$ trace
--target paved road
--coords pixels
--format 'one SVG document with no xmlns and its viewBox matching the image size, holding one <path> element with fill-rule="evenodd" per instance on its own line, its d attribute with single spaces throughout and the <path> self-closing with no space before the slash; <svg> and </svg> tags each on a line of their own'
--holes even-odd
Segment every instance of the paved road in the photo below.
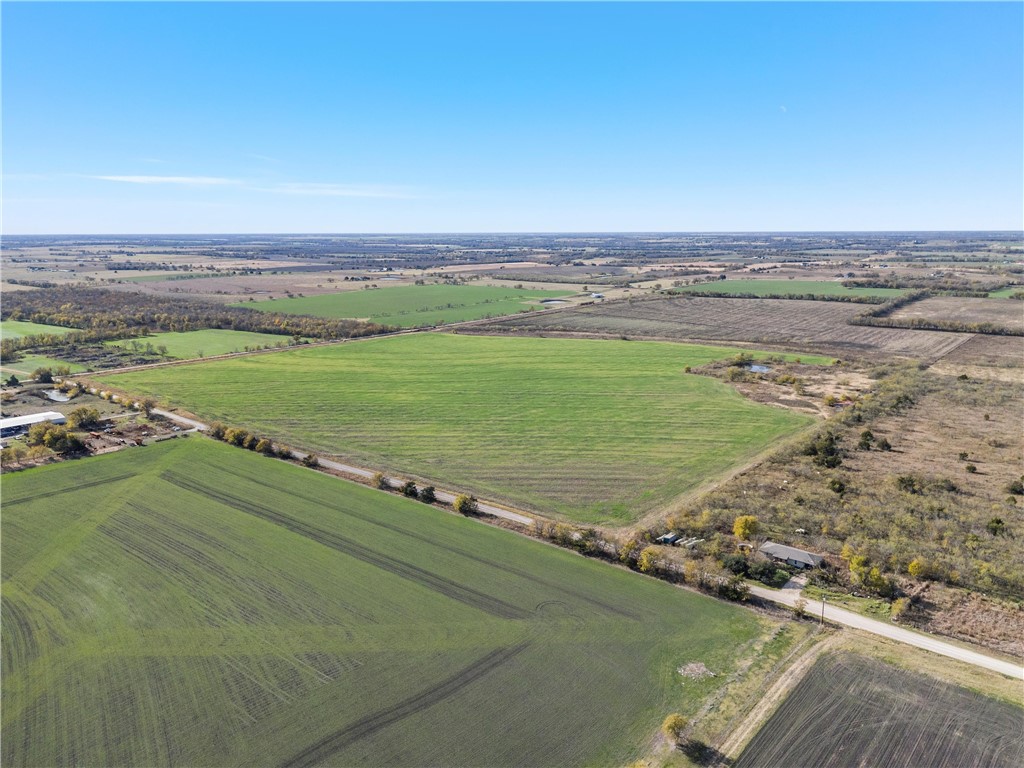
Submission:
<svg viewBox="0 0 1024 768">
<path fill-rule="evenodd" d="M 902 628 L 883 621 L 879 621 L 826 603 L 824 607 L 824 618 L 835 623 L 851 627 L 927 650 L 977 666 L 995 671 L 1019 680 L 1024 679 L 1024 667 L 949 643 L 932 636 Z M 750 592 L 755 596 L 791 607 L 800 596 L 799 588 L 786 588 L 779 590 L 753 585 Z M 822 615 L 822 602 L 807 599 L 806 614 L 817 617 Z"/>
<path fill-rule="evenodd" d="M 535 522 L 533 518 L 484 502 L 478 502 L 478 509 L 482 513 L 516 522 L 525 525 L 531 525 Z M 347 464 L 324 458 L 318 457 L 319 464 L 330 469 L 366 479 L 372 479 L 376 473 L 375 471 Z M 153 413 L 189 426 L 192 429 L 203 431 L 207 430 L 207 424 L 161 409 L 153 409 Z M 455 502 L 456 494 L 448 491 L 436 490 L 436 497 L 439 501 L 450 504 Z M 389 487 L 400 488 L 404 481 L 388 478 Z M 292 453 L 299 459 L 305 458 L 307 453 L 293 449 Z"/>
</svg>

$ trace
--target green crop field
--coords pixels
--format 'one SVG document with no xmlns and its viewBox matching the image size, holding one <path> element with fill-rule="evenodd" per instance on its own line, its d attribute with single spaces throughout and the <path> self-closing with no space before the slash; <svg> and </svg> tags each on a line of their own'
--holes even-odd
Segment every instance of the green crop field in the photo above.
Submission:
<svg viewBox="0 0 1024 768">
<path fill-rule="evenodd" d="M 765 624 L 748 611 L 409 500 L 368 489 L 197 436 L 7 475 L 4 479 L 2 758 L 4 766 L 456 765 L 465 766 L 621 765 L 643 754 L 668 711 L 694 715 L 760 637 Z M 684 680 L 675 670 L 688 662 L 702 662 L 718 676 L 700 681 Z"/>
<path fill-rule="evenodd" d="M 434 285 L 406 285 L 378 289 L 351 291 L 298 298 L 239 303 L 234 305 L 253 309 L 323 317 L 368 319 L 381 324 L 405 327 L 427 326 L 513 314 L 532 307 L 542 308 L 541 301 L 572 294 L 565 291 L 533 290 L 486 286 Z"/>
<path fill-rule="evenodd" d="M 289 344 L 291 340 L 290 336 L 283 335 L 220 329 L 203 330 L 177 333 L 172 332 L 152 334 L 138 339 L 113 341 L 106 344 L 130 348 L 133 341 L 144 347 L 148 344 L 155 348 L 161 345 L 165 346 L 170 357 L 185 359 L 211 356 L 244 351 L 246 347 L 257 348 Z"/>
<path fill-rule="evenodd" d="M 812 423 L 811 417 L 749 401 L 720 380 L 684 373 L 684 368 L 735 355 L 739 350 L 667 343 L 471 336 L 433 333 L 380 339 L 103 377 L 112 386 L 181 406 L 201 416 L 263 432 L 286 443 L 344 457 L 369 466 L 412 475 L 487 498 L 589 522 L 626 523 L 764 451 L 771 443 Z M 828 359 L 802 356 L 804 363 L 828 363 Z"/>
<path fill-rule="evenodd" d="M 742 294 L 750 294 L 758 296 L 785 295 L 848 296 L 867 296 L 890 297 L 906 292 L 902 289 L 886 288 L 847 288 L 840 283 L 831 281 L 748 279 L 731 280 L 727 280 L 681 287 L 673 290 L 687 292 Z"/>
<path fill-rule="evenodd" d="M 15 339 L 33 335 L 46 334 L 58 334 L 62 335 L 77 329 L 72 328 L 21 321 L 4 320 L 0 322 L 0 338 L 6 338 Z"/>
<path fill-rule="evenodd" d="M 20 375 L 29 374 L 41 367 L 54 369 L 60 366 L 67 366 L 72 373 L 85 371 L 86 367 L 78 363 L 58 359 L 42 355 L 28 354 L 22 354 L 18 360 L 10 362 L 4 361 L 0 369 L 5 372 L 12 372 Z"/>
<path fill-rule="evenodd" d="M 995 291 L 989 292 L 988 298 L 1009 298 L 1016 294 L 1024 292 L 1024 285 L 1014 285 Z"/>
</svg>

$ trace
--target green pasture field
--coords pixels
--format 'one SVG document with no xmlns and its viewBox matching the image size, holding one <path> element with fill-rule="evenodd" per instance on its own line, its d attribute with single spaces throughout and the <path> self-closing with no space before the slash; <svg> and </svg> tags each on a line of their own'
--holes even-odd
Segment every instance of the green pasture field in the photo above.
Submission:
<svg viewBox="0 0 1024 768">
<path fill-rule="evenodd" d="M 1014 285 L 995 291 L 989 292 L 988 298 L 1009 298 L 1016 293 L 1024 292 L 1024 285 Z"/>
<path fill-rule="evenodd" d="M 428 326 L 513 314 L 531 307 L 540 307 L 539 301 L 571 295 L 568 291 L 530 290 L 487 286 L 432 285 L 406 285 L 366 290 L 358 290 L 298 298 L 239 303 L 232 305 L 261 310 L 320 317 L 368 319 L 381 324 L 405 327 Z"/>
<path fill-rule="evenodd" d="M 812 417 L 752 402 L 720 380 L 684 373 L 684 368 L 736 355 L 736 349 L 667 343 L 472 336 L 432 333 L 379 339 L 103 377 L 104 382 L 137 395 L 150 395 L 205 417 L 264 433 L 282 442 L 475 493 L 485 498 L 587 522 L 625 524 L 761 453 L 775 441 L 811 425 Z M 805 363 L 826 363 L 830 360 L 801 355 Z"/>
<path fill-rule="evenodd" d="M 246 346 L 262 348 L 268 346 L 286 345 L 290 343 L 291 337 L 284 335 L 221 329 L 208 329 L 200 331 L 156 333 L 133 340 L 144 346 L 150 344 L 155 348 L 160 345 L 166 346 L 168 355 L 175 358 L 187 359 L 225 354 L 244 351 Z M 106 341 L 108 345 L 130 348 L 131 340 Z"/>
<path fill-rule="evenodd" d="M 19 374 L 29 374 L 39 368 L 44 367 L 54 369 L 60 366 L 67 366 L 72 373 L 85 371 L 86 367 L 78 363 L 58 359 L 42 355 L 30 354 L 23 354 L 20 359 L 9 363 L 5 361 L 0 369 L 5 373 L 12 372 Z"/>
<path fill-rule="evenodd" d="M 4 320 L 0 322 L 0 338 L 6 338 L 15 339 L 33 335 L 46 334 L 58 334 L 62 335 L 77 330 L 73 328 L 21 321 Z"/>
<path fill-rule="evenodd" d="M 195 436 L 15 473 L 4 477 L 2 759 L 5 766 L 87 765 L 206 766 L 412 765 L 515 766 L 621 765 L 644 754 L 667 712 L 694 715 L 769 626 L 749 611 L 415 502 Z M 697 682 L 679 677 L 678 667 L 699 660 L 718 676 Z"/>
<path fill-rule="evenodd" d="M 749 279 L 733 280 L 727 280 L 681 287 L 672 290 L 680 292 L 718 293 L 739 294 L 751 294 L 759 296 L 782 295 L 868 296 L 892 297 L 904 293 L 903 289 L 883 288 L 847 288 L 840 283 L 830 281 Z"/>
</svg>

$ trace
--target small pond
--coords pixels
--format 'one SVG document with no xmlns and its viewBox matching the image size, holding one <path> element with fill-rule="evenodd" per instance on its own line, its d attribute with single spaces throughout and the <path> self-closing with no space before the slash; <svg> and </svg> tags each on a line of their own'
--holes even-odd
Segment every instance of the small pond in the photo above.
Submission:
<svg viewBox="0 0 1024 768">
<path fill-rule="evenodd" d="M 772 370 L 770 366 L 768 366 L 757 364 L 752 364 L 748 367 L 751 372 L 762 373 L 766 373 Z"/>
<path fill-rule="evenodd" d="M 57 402 L 67 402 L 71 399 L 69 396 L 58 390 L 47 390 L 43 393 L 51 400 Z"/>
</svg>

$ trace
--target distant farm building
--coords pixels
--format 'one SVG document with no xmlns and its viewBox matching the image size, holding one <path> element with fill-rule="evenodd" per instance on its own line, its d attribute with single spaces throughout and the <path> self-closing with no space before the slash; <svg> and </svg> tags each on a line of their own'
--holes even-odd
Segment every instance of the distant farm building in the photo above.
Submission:
<svg viewBox="0 0 1024 768">
<path fill-rule="evenodd" d="M 26 431 L 33 425 L 38 423 L 49 422 L 56 424 L 64 424 L 67 418 L 62 414 L 58 412 L 48 411 L 24 416 L 0 419 L 0 435 L 4 437 Z"/>
<path fill-rule="evenodd" d="M 819 567 L 824 561 L 823 556 L 800 549 L 768 541 L 761 545 L 760 552 L 776 560 L 798 568 L 813 567 Z"/>
</svg>

